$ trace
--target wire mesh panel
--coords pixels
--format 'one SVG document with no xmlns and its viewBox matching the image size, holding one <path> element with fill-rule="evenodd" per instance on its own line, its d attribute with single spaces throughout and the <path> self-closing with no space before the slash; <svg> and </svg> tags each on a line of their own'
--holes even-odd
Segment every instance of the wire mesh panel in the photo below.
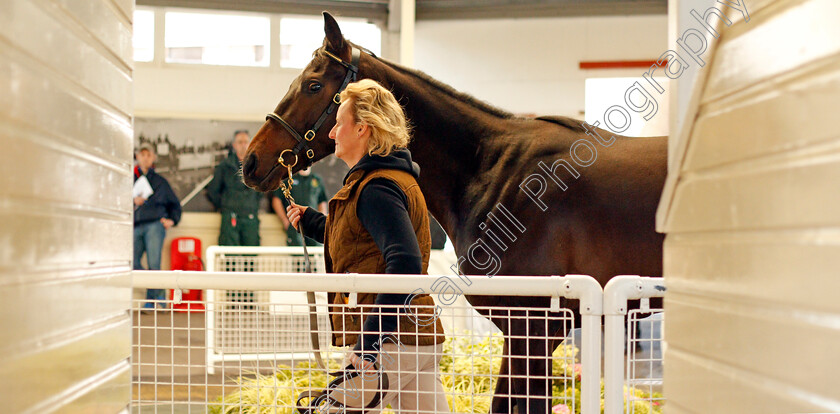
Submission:
<svg viewBox="0 0 840 414">
<path fill-rule="evenodd" d="M 526 308 L 474 308 L 464 301 L 438 306 L 432 303 L 369 303 L 371 296 L 349 292 L 330 302 L 317 305 L 317 314 L 323 318 L 317 329 L 326 370 L 318 365 L 309 340 L 309 304 L 274 288 L 242 291 L 256 293 L 246 297 L 222 295 L 219 288 L 203 302 L 208 312 L 183 312 L 173 308 L 174 300 L 156 301 L 154 308 L 142 309 L 147 300 L 134 301 L 133 408 L 134 413 L 295 413 L 296 406 L 337 408 L 344 402 L 349 408 L 371 403 L 385 412 L 436 412 L 483 413 L 510 410 L 516 402 L 518 412 L 581 413 L 581 351 L 573 333 L 576 323 L 572 310 L 534 306 Z M 251 289 L 272 276 L 235 273 Z M 351 355 L 375 356 L 376 365 L 352 367 Z M 220 360 L 209 361 L 205 357 L 212 346 L 214 350 L 225 349 Z M 504 337 L 494 324 L 511 327 L 511 334 Z M 505 342 L 518 356 L 504 359 Z M 135 282 L 141 279 L 141 286 L 153 285 L 142 281 L 145 272 L 135 272 Z M 328 394 L 315 394 L 332 384 L 334 389 Z M 219 328 L 230 332 L 219 337 L 213 332 Z M 353 379 L 352 372 L 362 372 L 361 379 Z M 188 288 L 208 288 L 191 283 Z M 490 314 L 494 323 L 484 318 Z"/>
<path fill-rule="evenodd" d="M 219 300 L 204 303 L 225 321 L 253 321 L 252 325 L 225 325 L 230 341 L 224 344 L 227 356 L 237 356 L 213 362 L 217 367 L 212 375 L 207 369 L 205 313 L 172 310 L 173 300 L 158 301 L 156 310 L 140 310 L 145 300 L 136 300 L 134 316 L 134 412 L 294 413 L 297 398 L 306 390 L 321 391 L 333 379 L 328 372 L 339 371 L 349 363 L 348 356 L 352 348 L 329 346 L 331 338 L 344 338 L 355 343 L 362 332 L 361 325 L 345 325 L 345 329 L 331 329 L 329 321 L 317 328 L 329 370 L 318 368 L 308 343 L 278 340 L 285 334 L 309 336 L 309 325 L 295 327 L 284 324 L 286 316 L 307 317 L 309 305 L 266 299 L 283 297 L 279 295 L 255 295 L 249 306 L 233 300 Z M 405 329 L 406 316 L 397 321 L 402 333 L 396 336 L 376 336 L 373 346 L 381 374 L 389 376 L 390 386 L 383 397 L 385 413 L 415 407 L 415 412 L 446 412 L 489 413 L 493 397 L 509 397 L 508 405 L 518 398 L 530 397 L 528 405 L 543 397 L 548 411 L 576 413 L 580 398 L 580 366 L 579 349 L 571 332 L 574 326 L 573 314 L 567 309 L 552 313 L 540 308 L 522 308 L 502 313 L 493 308 L 495 319 L 535 327 L 537 332 L 509 336 L 506 340 L 530 343 L 523 355 L 507 362 L 512 365 L 523 362 L 544 366 L 543 372 L 531 370 L 527 378 L 502 373 L 504 336 L 496 329 L 490 329 L 477 314 L 491 312 L 490 308 L 475 309 L 466 305 L 459 313 L 466 321 L 451 319 L 440 325 L 432 324 L 431 331 Z M 372 318 L 381 324 L 389 317 L 406 314 L 404 305 L 387 306 L 340 304 L 331 306 L 326 315 L 349 321 Z M 541 380 L 549 392 L 540 398 L 528 390 Z M 273 307 L 283 307 L 288 315 L 269 312 Z M 500 379 L 507 385 L 495 392 Z M 518 380 L 526 386 L 514 385 Z M 415 311 L 424 307 L 411 306 Z M 362 389 L 362 394 L 373 390 Z"/>
<path fill-rule="evenodd" d="M 627 341 L 625 387 L 625 413 L 629 414 L 650 413 L 663 413 L 665 400 L 662 394 L 663 372 L 662 326 L 664 315 L 661 309 L 650 309 L 643 304 L 642 309 L 638 309 L 628 312 L 627 321 Z M 642 299 L 643 303 L 649 299 Z"/>
<path fill-rule="evenodd" d="M 310 326 L 310 314 L 308 308 L 299 305 L 307 304 L 306 292 L 253 291 L 249 290 L 215 290 L 207 293 L 212 305 L 209 309 L 207 362 L 210 373 L 214 373 L 216 361 L 267 358 L 272 354 L 280 354 L 311 351 Z M 208 252 L 208 260 L 212 261 L 212 270 L 226 272 L 304 273 L 306 269 L 302 247 L 277 249 L 251 249 L 259 253 L 236 254 L 214 249 Z M 323 249 L 309 247 L 310 261 L 313 272 L 325 272 Z M 325 307 L 319 307 L 317 318 L 318 330 L 328 329 L 328 322 Z M 326 293 L 316 294 L 316 303 L 326 304 Z M 322 349 L 328 347 L 328 340 L 322 335 L 320 345 Z"/>
</svg>

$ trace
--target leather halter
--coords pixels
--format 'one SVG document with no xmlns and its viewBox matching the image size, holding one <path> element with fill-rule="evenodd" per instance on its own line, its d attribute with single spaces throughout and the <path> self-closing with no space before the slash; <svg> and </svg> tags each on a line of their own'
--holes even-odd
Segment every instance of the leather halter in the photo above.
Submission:
<svg viewBox="0 0 840 414">
<path fill-rule="evenodd" d="M 348 84 L 356 80 L 358 73 L 358 68 L 361 52 L 359 48 L 351 46 L 352 50 L 351 54 L 352 58 L 350 63 L 343 61 L 342 59 L 328 51 L 324 50 L 325 54 L 346 68 L 347 72 L 342 84 L 333 97 L 330 103 L 312 127 L 302 135 L 300 134 L 280 116 L 273 112 L 266 115 L 266 121 L 273 120 L 277 122 L 285 128 L 298 142 L 292 150 L 284 150 L 278 159 L 278 163 L 285 167 L 287 166 L 283 160 L 283 155 L 288 151 L 292 153 L 295 157 L 295 161 L 291 166 L 297 164 L 298 155 L 302 150 L 306 155 L 305 168 L 313 162 L 315 155 L 314 151 L 309 147 L 308 143 L 314 139 L 318 130 L 326 120 L 329 115 L 332 114 L 340 103 L 340 93 L 346 88 Z"/>
</svg>

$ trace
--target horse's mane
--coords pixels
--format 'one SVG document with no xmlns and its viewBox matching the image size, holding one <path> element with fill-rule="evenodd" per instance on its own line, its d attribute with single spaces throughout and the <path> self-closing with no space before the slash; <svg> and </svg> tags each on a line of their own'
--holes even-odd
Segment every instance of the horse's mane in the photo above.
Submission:
<svg viewBox="0 0 840 414">
<path fill-rule="evenodd" d="M 366 52 L 376 59 L 385 64 L 400 72 L 414 77 L 426 83 L 436 89 L 458 100 L 468 104 L 499 118 L 509 119 L 517 117 L 513 113 L 503 110 L 488 103 L 480 100 L 468 94 L 458 91 L 452 87 L 433 78 L 427 74 L 421 71 L 403 66 L 377 56 L 365 48 L 359 46 L 351 42 L 346 42 Z M 313 54 L 314 57 L 324 56 L 324 46 L 316 50 Z"/>
<path fill-rule="evenodd" d="M 587 132 L 583 126 L 581 121 L 573 118 L 562 116 L 541 116 L 534 119 L 554 123 L 559 125 L 570 129 L 577 132 Z"/>
</svg>

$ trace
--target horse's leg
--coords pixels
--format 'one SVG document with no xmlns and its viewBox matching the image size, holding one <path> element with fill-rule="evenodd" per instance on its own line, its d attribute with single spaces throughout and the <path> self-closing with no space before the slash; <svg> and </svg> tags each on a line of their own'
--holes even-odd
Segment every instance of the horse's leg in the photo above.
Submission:
<svg viewBox="0 0 840 414">
<path fill-rule="evenodd" d="M 511 413 L 513 409 L 513 401 L 510 396 L 513 391 L 509 376 L 510 370 L 510 342 L 507 336 L 510 329 L 510 310 L 491 310 L 489 316 L 491 320 L 502 332 L 505 339 L 503 347 L 501 367 L 496 382 L 490 413 L 498 414 Z"/>
<path fill-rule="evenodd" d="M 509 377 L 510 370 L 509 341 L 506 339 L 504 344 L 501 367 L 497 379 L 491 406 L 491 413 L 497 414 L 512 412 L 512 400 L 510 396 L 512 392 L 511 383 Z"/>
<path fill-rule="evenodd" d="M 510 345 L 511 357 L 511 372 L 515 404 L 518 413 L 536 413 L 543 414 L 548 413 L 551 400 L 551 363 L 550 356 L 554 350 L 550 347 L 554 341 L 549 341 L 545 316 L 545 312 L 532 312 L 522 312 L 522 316 L 528 315 L 528 319 L 513 321 L 511 325 Z"/>
</svg>

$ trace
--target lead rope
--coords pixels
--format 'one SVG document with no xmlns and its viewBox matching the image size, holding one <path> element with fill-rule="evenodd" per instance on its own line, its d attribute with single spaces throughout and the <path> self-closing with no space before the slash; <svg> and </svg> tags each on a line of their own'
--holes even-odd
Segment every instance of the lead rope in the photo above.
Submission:
<svg viewBox="0 0 840 414">
<path fill-rule="evenodd" d="M 309 314 L 310 338 L 313 351 L 318 366 L 324 371 L 328 370 L 321 356 L 318 329 L 318 318 L 315 293 L 308 290 L 307 295 L 307 299 L 309 306 Z M 281 156 L 280 161 L 281 165 L 287 166 L 287 182 L 280 181 L 280 187 L 286 199 L 291 203 L 296 203 L 291 194 L 291 190 L 293 182 L 292 175 L 292 165 L 285 165 Z M 300 220 L 296 229 L 300 234 L 302 239 L 305 267 L 305 273 L 313 273 L 309 256 L 306 244 L 306 240 Z"/>
</svg>

